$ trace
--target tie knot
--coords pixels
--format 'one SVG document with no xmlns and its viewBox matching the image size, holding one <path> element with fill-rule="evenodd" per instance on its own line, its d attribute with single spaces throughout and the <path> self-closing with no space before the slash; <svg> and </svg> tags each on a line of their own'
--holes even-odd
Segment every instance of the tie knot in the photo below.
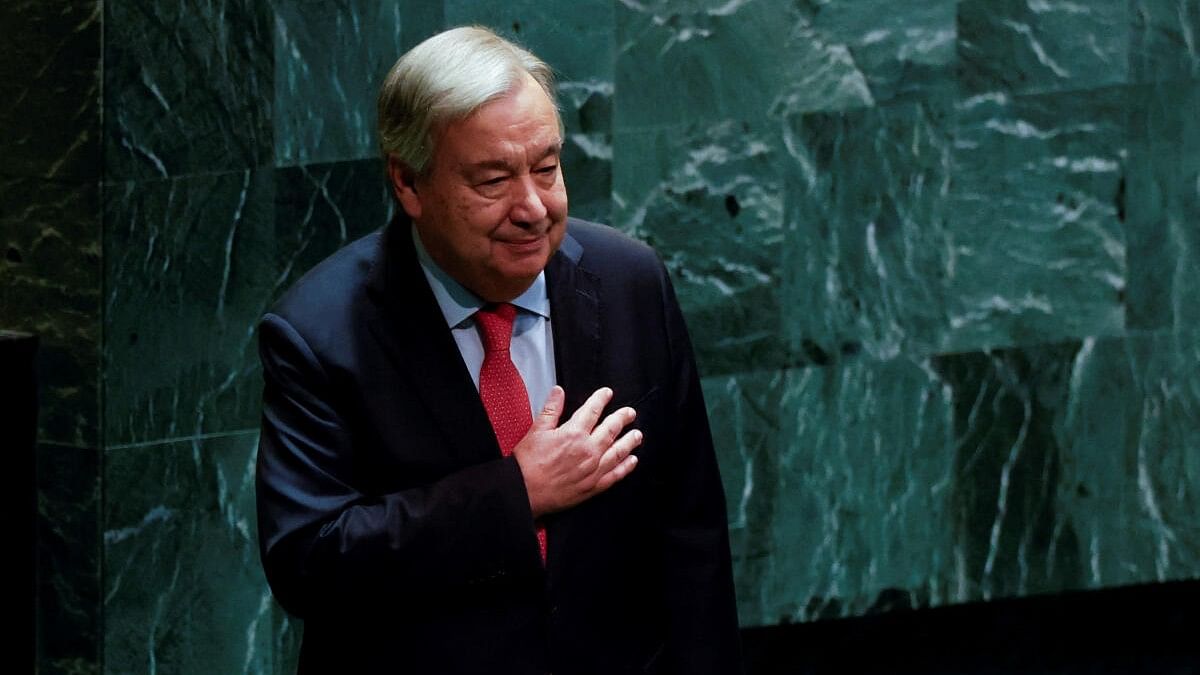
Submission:
<svg viewBox="0 0 1200 675">
<path fill-rule="evenodd" d="M 512 304 L 506 303 L 488 305 L 476 312 L 476 320 L 480 330 L 484 348 L 486 352 L 505 351 L 509 349 L 516 309 Z"/>
</svg>

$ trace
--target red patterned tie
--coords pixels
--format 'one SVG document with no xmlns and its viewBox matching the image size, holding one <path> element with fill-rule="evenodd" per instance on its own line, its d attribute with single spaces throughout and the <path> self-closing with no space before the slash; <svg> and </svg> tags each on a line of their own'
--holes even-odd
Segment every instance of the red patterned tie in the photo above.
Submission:
<svg viewBox="0 0 1200 675">
<path fill-rule="evenodd" d="M 479 379 L 480 395 L 504 457 L 510 456 L 517 443 L 528 433 L 532 423 L 530 404 L 526 388 L 519 372 L 511 360 L 509 351 L 516 308 L 507 303 L 488 305 L 475 314 L 485 352 Z M 546 559 L 546 535 L 544 527 L 539 524 L 537 528 L 537 537 L 543 563 Z"/>
</svg>

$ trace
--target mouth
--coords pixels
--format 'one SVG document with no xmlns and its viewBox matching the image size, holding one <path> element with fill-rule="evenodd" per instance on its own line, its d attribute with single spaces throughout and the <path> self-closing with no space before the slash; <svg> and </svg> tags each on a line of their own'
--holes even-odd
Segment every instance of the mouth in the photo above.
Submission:
<svg viewBox="0 0 1200 675">
<path fill-rule="evenodd" d="M 544 235 L 530 238 L 495 240 L 509 251 L 520 254 L 525 253 L 535 253 L 541 250 L 545 239 Z"/>
</svg>

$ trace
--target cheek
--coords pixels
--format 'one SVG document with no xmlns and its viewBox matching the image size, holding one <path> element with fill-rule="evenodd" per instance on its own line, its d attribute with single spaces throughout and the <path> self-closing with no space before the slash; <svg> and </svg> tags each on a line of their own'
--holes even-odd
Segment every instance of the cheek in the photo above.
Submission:
<svg viewBox="0 0 1200 675">
<path fill-rule="evenodd" d="M 456 211 L 457 243 L 464 256 L 480 261 L 490 259 L 494 252 L 492 248 L 492 235 L 498 224 L 504 221 L 507 212 L 495 203 L 488 202 L 463 207 Z"/>
<path fill-rule="evenodd" d="M 550 215 L 552 220 L 560 220 L 564 218 L 566 214 L 568 205 L 568 199 L 567 192 L 564 185 L 560 182 L 557 187 L 547 195 L 544 201 L 546 208 Z"/>
<path fill-rule="evenodd" d="M 495 205 L 489 202 L 476 202 L 474 203 L 459 203 L 455 210 L 455 217 L 461 237 L 475 239 L 486 237 L 491 230 L 494 219 L 492 214 L 496 210 Z"/>
</svg>

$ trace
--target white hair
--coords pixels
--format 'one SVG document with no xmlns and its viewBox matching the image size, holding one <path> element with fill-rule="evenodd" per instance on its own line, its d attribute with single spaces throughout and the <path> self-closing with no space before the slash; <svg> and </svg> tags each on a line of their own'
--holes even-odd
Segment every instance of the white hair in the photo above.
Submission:
<svg viewBox="0 0 1200 675">
<path fill-rule="evenodd" d="M 404 54 L 391 68 L 382 85 L 378 100 L 378 126 L 381 149 L 385 157 L 393 157 L 416 173 L 425 172 L 433 155 L 434 135 L 446 124 L 468 116 L 487 103 L 513 91 L 528 73 L 540 85 L 557 109 L 553 71 L 548 65 L 531 53 L 483 27 L 469 26 L 451 29 L 428 38 Z"/>
</svg>

